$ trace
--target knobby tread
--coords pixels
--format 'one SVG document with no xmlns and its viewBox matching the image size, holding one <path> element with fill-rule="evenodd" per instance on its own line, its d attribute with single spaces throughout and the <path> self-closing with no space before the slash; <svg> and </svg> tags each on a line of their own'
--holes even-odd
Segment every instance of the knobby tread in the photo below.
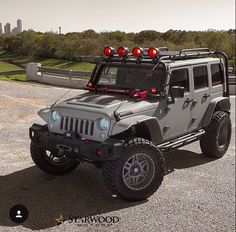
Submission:
<svg viewBox="0 0 236 232">
<path fill-rule="evenodd" d="M 207 156 L 213 157 L 220 158 L 225 154 L 228 148 L 230 142 L 231 136 L 231 121 L 228 113 L 221 111 L 216 111 L 213 116 L 210 122 L 210 123 L 206 129 L 206 133 L 201 137 L 200 142 L 200 146 L 203 153 Z M 226 120 L 228 124 L 229 133 L 229 137 L 226 145 L 224 149 L 220 149 L 218 145 L 217 138 L 219 134 L 220 126 Z"/>
<path fill-rule="evenodd" d="M 146 146 L 150 147 L 154 151 L 156 151 L 158 157 L 159 155 L 160 165 L 160 175 L 159 175 L 155 184 L 155 185 L 156 186 L 144 194 L 146 195 L 140 196 L 130 196 L 129 194 L 125 193 L 124 188 L 122 185 L 117 184 L 117 178 L 120 174 L 119 170 L 120 168 L 120 160 L 108 161 L 104 162 L 103 173 L 104 180 L 108 188 L 112 193 L 117 195 L 126 200 L 130 201 L 134 201 L 143 200 L 154 194 L 161 184 L 163 180 L 165 163 L 164 158 L 162 154 L 151 141 L 141 138 L 134 138 L 126 143 L 124 147 L 124 151 L 131 147 Z M 122 154 L 125 155 L 127 154 Z"/>
<path fill-rule="evenodd" d="M 36 143 L 31 142 L 30 149 L 32 159 L 38 168 L 47 173 L 53 175 L 63 175 L 68 173 L 76 169 L 79 164 L 79 162 L 74 160 L 70 160 L 67 164 L 62 166 L 58 166 L 51 164 L 46 160 L 44 152 L 45 152 L 44 149 L 43 149 L 35 144 Z"/>
</svg>

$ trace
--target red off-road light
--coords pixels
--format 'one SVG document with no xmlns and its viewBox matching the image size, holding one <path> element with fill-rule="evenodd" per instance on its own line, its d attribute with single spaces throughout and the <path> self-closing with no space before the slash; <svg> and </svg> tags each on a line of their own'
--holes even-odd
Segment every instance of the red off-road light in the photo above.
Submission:
<svg viewBox="0 0 236 232">
<path fill-rule="evenodd" d="M 88 82 L 87 86 L 88 88 L 92 88 L 93 87 L 93 83 L 92 82 Z"/>
<path fill-rule="evenodd" d="M 124 47 L 119 47 L 117 50 L 117 52 L 120 57 L 124 57 L 128 55 L 128 48 Z"/>
<path fill-rule="evenodd" d="M 149 48 L 148 53 L 149 57 L 154 58 L 158 56 L 158 50 L 156 48 L 152 47 L 153 48 Z"/>
<path fill-rule="evenodd" d="M 104 51 L 104 55 L 106 56 L 110 56 L 114 55 L 115 51 L 115 49 L 109 46 L 105 46 Z"/>
<path fill-rule="evenodd" d="M 158 89 L 154 87 L 151 88 L 151 93 L 153 94 L 157 94 L 158 93 Z"/>
<path fill-rule="evenodd" d="M 135 47 L 132 52 L 135 57 L 138 57 L 142 56 L 143 52 L 143 49 L 139 47 Z"/>
</svg>

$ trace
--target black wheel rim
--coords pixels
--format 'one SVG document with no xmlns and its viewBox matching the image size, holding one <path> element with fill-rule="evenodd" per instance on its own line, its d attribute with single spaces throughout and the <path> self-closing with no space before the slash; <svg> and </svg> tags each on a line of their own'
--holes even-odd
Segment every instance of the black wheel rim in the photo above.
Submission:
<svg viewBox="0 0 236 232">
<path fill-rule="evenodd" d="M 45 152 L 45 156 L 48 162 L 53 165 L 56 166 L 63 166 L 70 162 L 70 158 L 64 154 L 65 155 L 60 155 L 60 156 L 57 154 L 55 154 L 47 150 Z"/>
<path fill-rule="evenodd" d="M 155 171 L 155 166 L 153 161 L 150 156 L 144 153 L 137 153 L 129 158 L 124 165 L 122 173 L 122 177 L 125 184 L 129 189 L 136 190 L 140 190 L 145 188 L 150 184 L 154 177 Z"/>
</svg>

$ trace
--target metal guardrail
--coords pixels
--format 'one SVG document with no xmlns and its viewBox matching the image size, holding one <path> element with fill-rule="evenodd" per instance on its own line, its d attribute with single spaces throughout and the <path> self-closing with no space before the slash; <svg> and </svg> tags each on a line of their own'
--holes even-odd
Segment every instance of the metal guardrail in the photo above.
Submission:
<svg viewBox="0 0 236 232">
<path fill-rule="evenodd" d="M 91 72 L 81 71 L 68 70 L 52 68 L 44 67 L 38 67 L 38 72 L 40 72 L 44 74 L 62 76 L 70 78 L 74 77 L 73 78 L 79 77 L 77 78 L 89 78 L 91 74 Z"/>
<path fill-rule="evenodd" d="M 26 70 L 25 69 L 22 69 L 18 70 L 6 71 L 0 72 L 0 75 L 13 75 L 22 74 L 26 74 Z"/>
<path fill-rule="evenodd" d="M 236 85 L 236 76 L 234 75 L 229 75 L 229 85 Z"/>
</svg>

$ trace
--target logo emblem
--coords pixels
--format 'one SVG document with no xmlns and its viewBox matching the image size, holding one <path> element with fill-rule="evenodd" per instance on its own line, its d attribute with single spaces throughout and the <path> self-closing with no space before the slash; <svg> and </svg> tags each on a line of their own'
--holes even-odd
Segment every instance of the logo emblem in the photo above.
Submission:
<svg viewBox="0 0 236 232">
<path fill-rule="evenodd" d="M 19 204 L 14 206 L 10 209 L 9 214 L 9 216 L 13 222 L 18 223 L 22 223 L 27 220 L 29 214 L 27 208 L 24 206 Z"/>
</svg>

